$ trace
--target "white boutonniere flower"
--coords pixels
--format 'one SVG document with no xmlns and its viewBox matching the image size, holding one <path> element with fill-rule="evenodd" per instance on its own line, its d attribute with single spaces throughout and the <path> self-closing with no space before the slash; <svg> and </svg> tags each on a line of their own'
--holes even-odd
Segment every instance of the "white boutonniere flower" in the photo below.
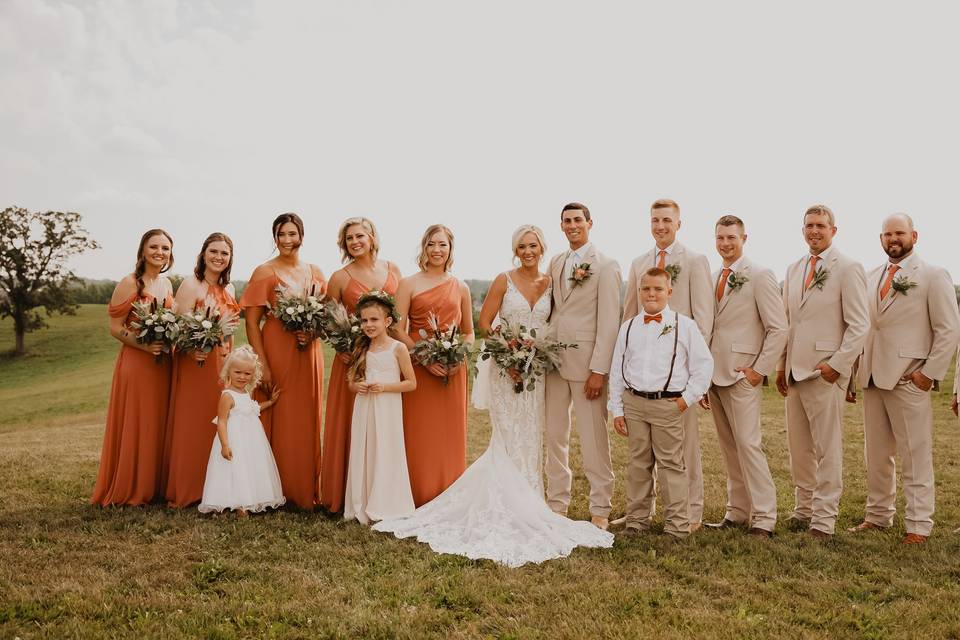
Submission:
<svg viewBox="0 0 960 640">
<path fill-rule="evenodd" d="M 906 295 L 910 289 L 917 287 L 918 283 L 909 280 L 907 276 L 902 275 L 894 278 L 891 286 L 894 290 L 896 292 Z"/>
<path fill-rule="evenodd" d="M 671 333 L 674 329 L 674 325 L 664 325 L 658 337 L 662 337 Z"/>
<path fill-rule="evenodd" d="M 751 279 L 743 272 L 730 272 L 727 282 L 727 285 L 731 292 L 737 292 Z"/>
<path fill-rule="evenodd" d="M 669 264 L 664 267 L 664 270 L 670 275 L 671 281 L 671 285 L 675 284 L 682 270 L 680 265 L 674 264 Z"/>
</svg>

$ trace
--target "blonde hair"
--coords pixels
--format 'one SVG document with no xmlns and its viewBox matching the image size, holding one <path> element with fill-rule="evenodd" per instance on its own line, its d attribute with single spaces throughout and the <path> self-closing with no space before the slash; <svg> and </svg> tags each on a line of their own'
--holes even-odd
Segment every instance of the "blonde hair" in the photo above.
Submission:
<svg viewBox="0 0 960 640">
<path fill-rule="evenodd" d="M 654 201 L 651 206 L 651 211 L 658 209 L 667 208 L 673 208 L 679 216 L 680 210 L 679 206 L 677 202 L 671 199 L 666 198 L 662 198 Z"/>
<path fill-rule="evenodd" d="M 530 224 L 524 224 L 519 227 L 513 232 L 512 239 L 512 251 L 515 259 L 518 246 L 524 235 L 531 233 L 535 235 L 541 248 L 541 260 L 547 251 L 547 248 L 542 230 L 538 226 Z"/>
<path fill-rule="evenodd" d="M 375 259 L 379 251 L 379 241 L 376 228 L 372 221 L 364 217 L 352 217 L 345 220 L 341 225 L 338 231 L 338 238 L 337 242 L 341 252 L 341 259 L 342 263 L 347 263 L 351 261 L 352 257 L 349 252 L 347 245 L 346 237 L 348 229 L 352 226 L 360 226 L 369 234 L 371 241 L 371 253 Z"/>
<path fill-rule="evenodd" d="M 433 224 L 427 228 L 421 239 L 420 251 L 417 257 L 417 262 L 420 269 L 425 270 L 428 262 L 427 249 L 427 245 L 433 235 L 439 232 L 443 232 L 447 236 L 449 244 L 449 254 L 444 266 L 444 271 L 449 271 L 453 264 L 454 237 L 452 232 L 449 228 L 442 224 Z"/>
<path fill-rule="evenodd" d="M 226 357 L 219 373 L 219 378 L 225 385 L 229 385 L 230 372 L 233 365 L 238 361 L 252 362 L 254 366 L 254 374 L 253 378 L 246 388 L 248 392 L 257 386 L 261 380 L 263 368 L 258 355 L 249 345 L 244 345 L 231 351 Z"/>
<path fill-rule="evenodd" d="M 803 217 L 804 222 L 805 224 L 806 217 L 810 215 L 827 215 L 831 227 L 835 226 L 835 216 L 831 209 L 825 205 L 821 204 L 815 204 L 807 209 Z"/>
</svg>

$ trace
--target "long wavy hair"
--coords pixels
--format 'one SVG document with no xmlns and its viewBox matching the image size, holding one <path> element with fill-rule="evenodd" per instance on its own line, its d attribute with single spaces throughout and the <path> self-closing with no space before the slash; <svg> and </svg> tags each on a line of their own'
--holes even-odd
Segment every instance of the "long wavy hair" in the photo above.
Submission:
<svg viewBox="0 0 960 640">
<path fill-rule="evenodd" d="M 421 270 L 425 270 L 429 260 L 427 253 L 427 246 L 432 236 L 439 232 L 444 233 L 447 237 L 449 245 L 449 252 L 448 257 L 444 265 L 444 271 L 448 271 L 453 267 L 454 244 L 454 236 L 452 231 L 446 226 L 442 224 L 433 224 L 427 228 L 422 237 L 421 242 L 420 251 L 417 257 L 417 264 Z"/>
<path fill-rule="evenodd" d="M 355 382 L 364 381 L 366 372 L 366 358 L 372 340 L 362 331 L 351 354 L 351 363 L 348 373 L 348 377 Z M 390 319 L 392 323 L 386 326 L 391 326 L 394 319 L 395 311 L 393 306 L 388 298 L 363 295 L 357 304 L 356 313 L 359 318 L 364 309 L 376 306 L 382 310 L 385 319 Z"/>
<path fill-rule="evenodd" d="M 144 253 L 146 245 L 150 238 L 157 235 L 164 235 L 170 242 L 171 251 L 168 262 L 160 271 L 160 274 L 170 270 L 174 264 L 173 245 L 173 241 L 171 235 L 163 229 L 156 228 L 146 231 L 141 238 L 137 253 L 137 259 L 134 271 L 134 275 L 137 286 L 137 298 L 142 296 L 145 285 L 143 278 L 145 272 L 146 260 Z"/>
<path fill-rule="evenodd" d="M 230 259 L 227 266 L 220 275 L 217 283 L 221 286 L 225 286 L 230 283 L 230 276 L 234 258 L 234 247 L 231 239 L 226 234 L 219 232 L 214 232 L 207 237 L 204 242 L 198 255 L 194 273 L 197 279 L 202 282 L 205 277 L 206 265 L 204 256 L 206 251 L 210 244 L 217 241 L 221 241 L 226 243 L 230 250 Z"/>
</svg>

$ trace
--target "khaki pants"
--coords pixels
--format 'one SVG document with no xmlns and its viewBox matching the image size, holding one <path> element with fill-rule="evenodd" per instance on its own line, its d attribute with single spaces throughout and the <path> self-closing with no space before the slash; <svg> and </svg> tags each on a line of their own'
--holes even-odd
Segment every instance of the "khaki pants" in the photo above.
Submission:
<svg viewBox="0 0 960 640">
<path fill-rule="evenodd" d="M 551 509 L 565 512 L 569 505 L 571 495 L 572 473 L 569 464 L 569 442 L 571 422 L 571 405 L 575 413 L 577 429 L 580 439 L 584 470 L 590 486 L 590 512 L 592 516 L 609 517 L 613 492 L 614 478 L 607 427 L 607 400 L 606 389 L 596 400 L 587 400 L 583 391 L 584 381 L 567 381 L 555 370 L 546 375 L 545 440 L 546 455 L 545 468 L 547 479 L 547 502 Z"/>
<path fill-rule="evenodd" d="M 662 495 L 665 522 L 664 531 L 679 538 L 689 535 L 690 526 L 688 500 L 689 486 L 684 464 L 684 431 L 679 408 L 673 399 L 650 400 L 633 395 L 629 390 L 623 393 L 624 417 L 627 425 L 629 454 L 626 477 L 626 527 L 649 528 L 654 506 L 654 463 L 658 465 L 658 477 Z"/>
<path fill-rule="evenodd" d="M 753 387 L 745 378 L 730 386 L 711 386 L 709 393 L 709 399 L 721 449 L 727 468 L 727 490 L 728 498 L 724 519 L 745 524 L 769 531 L 774 531 L 777 517 L 776 490 L 762 446 L 761 419 L 762 386 Z"/>
<path fill-rule="evenodd" d="M 906 532 L 929 536 L 932 530 L 935 497 L 932 452 L 933 416 L 930 395 L 916 387 L 913 383 L 899 384 L 892 390 L 879 389 L 871 385 L 864 390 L 865 452 L 868 488 L 865 520 L 882 527 L 892 526 L 895 513 L 896 483 L 895 454 L 901 457 L 903 490 L 906 504 L 905 520 Z"/>
<path fill-rule="evenodd" d="M 842 488 L 842 405 L 845 391 L 839 384 L 826 382 L 821 376 L 798 382 L 789 378 L 788 395 L 786 399 L 786 419 L 792 479 L 795 487 L 795 507 L 792 518 L 810 521 L 810 527 L 829 534 L 834 534 Z"/>
</svg>

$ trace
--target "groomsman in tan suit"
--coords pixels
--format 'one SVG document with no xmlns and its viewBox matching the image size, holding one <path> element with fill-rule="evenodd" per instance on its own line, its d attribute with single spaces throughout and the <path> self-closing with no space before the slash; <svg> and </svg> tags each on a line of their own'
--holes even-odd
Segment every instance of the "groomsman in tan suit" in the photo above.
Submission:
<svg viewBox="0 0 960 640">
<path fill-rule="evenodd" d="M 770 537 L 776 525 L 776 490 L 761 443 L 761 416 L 762 384 L 767 376 L 773 374 L 786 342 L 787 326 L 779 285 L 772 271 L 750 261 L 742 252 L 747 238 L 743 221 L 736 216 L 726 215 L 719 219 L 715 228 L 716 248 L 722 259 L 723 268 L 715 273 L 715 315 L 710 343 L 714 364 L 712 383 L 705 404 L 712 412 L 728 474 L 727 488 L 728 498 L 725 515 L 720 523 L 706 525 L 712 528 L 748 527 L 751 535 Z"/>
<path fill-rule="evenodd" d="M 572 474 L 569 465 L 569 441 L 572 406 L 580 439 L 584 469 L 590 485 L 590 504 L 591 522 L 602 529 L 608 529 L 614 481 L 607 429 L 607 378 L 620 323 L 620 298 L 621 278 L 619 264 L 598 252 L 588 238 L 593 222 L 587 207 L 579 203 L 569 203 L 562 209 L 561 227 L 569 242 L 569 250 L 553 257 L 550 264 L 553 303 L 552 330 L 560 342 L 577 344 L 578 348 L 561 351 L 559 369 L 548 374 L 546 381 L 545 437 L 546 447 L 547 503 L 553 511 L 565 515 L 570 501 Z"/>
<path fill-rule="evenodd" d="M 947 271 L 924 262 L 913 249 L 918 237 L 911 218 L 905 214 L 894 214 L 884 221 L 879 239 L 889 260 L 867 276 L 870 319 L 870 328 L 859 365 L 858 380 L 864 391 L 865 449 L 868 494 L 864 521 L 849 531 L 858 532 L 891 527 L 896 510 L 896 453 L 901 457 L 906 531 L 905 544 L 923 544 L 932 532 L 934 507 L 934 475 L 932 450 L 933 412 L 929 390 L 946 375 L 960 338 L 960 318 L 953 283 Z"/>
<path fill-rule="evenodd" d="M 862 266 L 843 255 L 832 245 L 837 229 L 833 212 L 825 205 L 814 205 L 804 213 L 802 232 L 810 252 L 788 268 L 783 285 L 783 299 L 789 327 L 786 347 L 777 368 L 777 388 L 786 399 L 786 418 L 792 475 L 795 488 L 795 508 L 791 518 L 809 528 L 809 533 L 816 538 L 827 538 L 834 534 L 842 488 L 842 404 L 854 362 L 862 349 L 869 325 L 865 277 Z"/>
<path fill-rule="evenodd" d="M 713 289 L 709 264 L 706 257 L 687 248 L 675 239 L 681 224 L 679 206 L 674 200 L 660 199 L 652 203 L 650 215 L 651 232 L 655 241 L 655 248 L 634 260 L 630 268 L 625 296 L 624 322 L 635 316 L 641 311 L 639 291 L 641 276 L 653 266 L 667 270 L 671 275 L 673 292 L 669 302 L 671 308 L 694 320 L 706 342 L 710 341 L 714 313 L 713 304 Z M 697 407 L 691 407 L 682 416 L 684 431 L 684 459 L 690 490 L 688 498 L 691 533 L 701 527 L 704 497 Z"/>
</svg>

